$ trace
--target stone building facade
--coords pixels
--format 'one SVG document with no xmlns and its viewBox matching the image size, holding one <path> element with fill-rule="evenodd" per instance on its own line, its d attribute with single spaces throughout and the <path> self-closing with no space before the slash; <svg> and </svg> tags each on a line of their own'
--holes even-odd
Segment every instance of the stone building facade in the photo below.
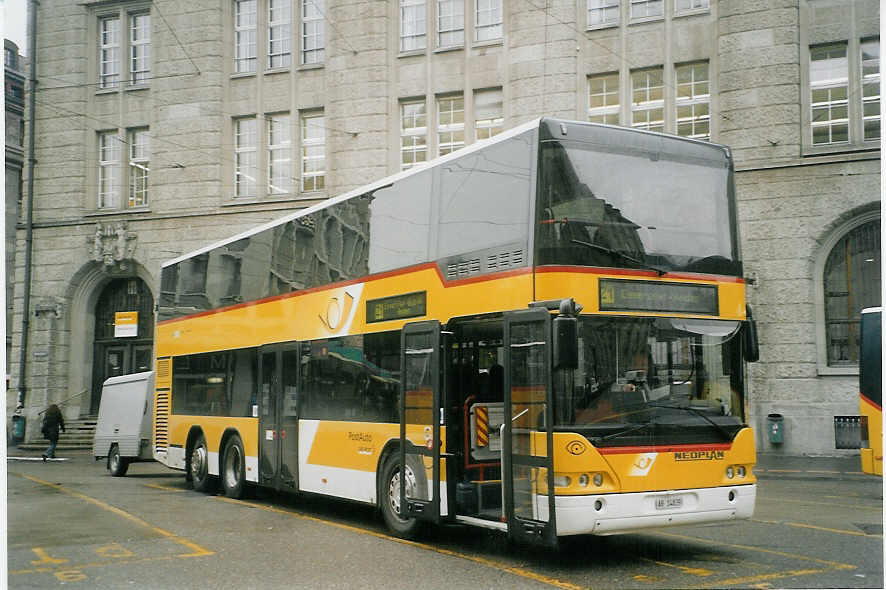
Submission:
<svg viewBox="0 0 886 590">
<path fill-rule="evenodd" d="M 25 383 L 16 352 L 22 338 L 23 263 L 16 267 L 11 388 L 6 395 L 9 413 L 20 390 L 30 417 L 51 401 L 66 400 L 65 412 L 72 417 L 96 411 L 96 386 L 104 376 L 150 366 L 150 315 L 161 291 L 160 262 L 543 115 L 632 126 L 729 144 L 735 154 L 743 253 L 750 301 L 760 328 L 762 360 L 750 368 L 750 421 L 758 427 L 758 448 L 791 454 L 836 454 L 832 416 L 858 413 L 853 319 L 861 305 L 880 304 L 879 2 L 870 0 L 221 0 L 170 1 L 48 0 L 36 5 L 38 89 L 32 289 Z M 112 311 L 139 311 L 138 338 L 126 340 L 114 336 Z M 768 414 L 784 416 L 785 442 L 775 448 L 765 437 Z"/>
<path fill-rule="evenodd" d="M 25 158 L 24 154 L 25 68 L 26 63 L 16 44 L 8 40 L 4 40 L 5 100 L 5 248 L 6 327 L 10 326 L 13 315 L 13 308 L 16 228 L 19 218 L 22 194 L 22 174 Z M 10 331 L 6 329 L 6 351 L 7 365 L 3 368 L 9 378 L 9 360 L 12 350 L 12 339 Z"/>
</svg>

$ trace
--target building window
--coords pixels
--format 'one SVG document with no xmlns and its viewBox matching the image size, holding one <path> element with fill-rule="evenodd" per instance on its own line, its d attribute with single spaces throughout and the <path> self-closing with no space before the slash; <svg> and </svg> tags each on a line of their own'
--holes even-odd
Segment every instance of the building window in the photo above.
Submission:
<svg viewBox="0 0 886 590">
<path fill-rule="evenodd" d="M 631 11 L 630 15 L 631 19 L 643 19 L 663 16 L 663 0 L 631 0 L 630 11 Z"/>
<path fill-rule="evenodd" d="M 614 125 L 618 125 L 620 112 L 619 95 L 619 77 L 616 73 L 588 77 L 588 83 L 589 103 L 588 118 L 590 122 Z"/>
<path fill-rule="evenodd" d="M 400 51 L 404 52 L 424 49 L 426 46 L 426 9 L 424 0 L 400 0 Z"/>
<path fill-rule="evenodd" d="M 115 88 L 119 85 L 120 73 L 119 67 L 120 55 L 120 21 L 119 17 L 100 18 L 100 89 Z"/>
<path fill-rule="evenodd" d="M 256 197 L 257 161 L 257 150 L 256 121 L 254 117 L 234 119 L 235 188 L 234 193 L 235 197 Z"/>
<path fill-rule="evenodd" d="M 858 362 L 860 312 L 865 308 L 881 304 L 880 229 L 880 220 L 876 219 L 858 225 L 846 233 L 831 250 L 825 263 L 823 276 L 827 362 L 828 366 L 857 366 Z"/>
<path fill-rule="evenodd" d="M 267 193 L 272 195 L 277 194 L 284 194 L 292 192 L 292 170 L 291 161 L 290 118 L 288 114 L 278 114 L 266 116 L 268 179 Z"/>
<path fill-rule="evenodd" d="M 425 100 L 405 102 L 400 103 L 401 119 L 401 169 L 405 170 L 419 163 L 426 161 L 427 157 L 427 132 L 426 109 Z"/>
<path fill-rule="evenodd" d="M 291 30 L 290 23 L 291 19 L 290 0 L 269 0 L 268 5 L 268 68 L 280 68 L 289 66 L 291 57 Z"/>
<path fill-rule="evenodd" d="M 257 5 L 256 0 L 236 0 L 234 13 L 235 25 L 234 29 L 235 43 L 234 59 L 235 65 L 234 69 L 235 73 L 247 73 L 256 71 L 256 15 Z"/>
<path fill-rule="evenodd" d="M 613 25 L 619 23 L 619 0 L 588 0 L 588 26 L 594 26 Z"/>
<path fill-rule="evenodd" d="M 130 15 L 130 85 L 143 84 L 149 80 L 151 73 L 151 44 L 150 39 L 151 23 L 149 14 Z"/>
<path fill-rule="evenodd" d="M 811 122 L 813 145 L 823 145 L 849 142 L 848 91 L 848 64 L 846 43 L 838 43 L 810 48 L 810 77 L 812 117 Z"/>
<path fill-rule="evenodd" d="M 12 49 L 8 48 L 4 48 L 5 66 L 10 69 L 14 70 L 18 70 L 18 55 L 16 51 Z"/>
<path fill-rule="evenodd" d="M 440 47 L 450 47 L 459 46 L 464 44 L 464 4 L 463 0 L 438 0 L 437 5 L 437 28 L 438 36 L 437 45 Z"/>
<path fill-rule="evenodd" d="M 150 136 L 147 128 L 129 130 L 128 134 L 129 156 L 129 190 L 128 207 L 144 206 L 148 204 L 148 194 L 151 150 Z"/>
<path fill-rule="evenodd" d="M 116 131 L 102 132 L 98 134 L 98 200 L 97 205 L 99 209 L 114 209 L 119 208 L 121 141 Z"/>
<path fill-rule="evenodd" d="M 503 96 L 501 88 L 488 90 L 476 91 L 474 97 L 475 139 L 479 140 L 489 138 L 495 136 L 503 130 Z"/>
<path fill-rule="evenodd" d="M 697 139 L 710 140 L 710 102 L 709 71 L 708 62 L 701 63 L 681 65 L 676 67 L 676 129 L 677 135 Z"/>
<path fill-rule="evenodd" d="M 325 189 L 325 170 L 326 166 L 325 147 L 326 133 L 324 116 L 322 112 L 301 114 L 302 184 L 302 192 L 321 191 Z"/>
<path fill-rule="evenodd" d="M 880 140 L 880 77 L 879 40 L 869 40 L 861 42 L 861 69 L 863 124 L 863 135 L 865 141 Z"/>
<path fill-rule="evenodd" d="M 501 39 L 503 36 L 503 17 L 502 0 L 475 0 L 475 41 L 480 42 Z"/>
<path fill-rule="evenodd" d="M 323 64 L 325 57 L 325 37 L 324 0 L 302 0 L 302 57 L 301 61 L 302 65 L 317 64 Z"/>
<path fill-rule="evenodd" d="M 676 13 L 679 14 L 686 12 L 691 12 L 701 10 L 705 10 L 710 8 L 710 0 L 676 0 Z"/>
<path fill-rule="evenodd" d="M 437 99 L 438 145 L 438 151 L 441 156 L 452 152 L 464 146 L 464 100 L 462 96 L 455 97 L 443 97 Z"/>
<path fill-rule="evenodd" d="M 663 68 L 659 67 L 631 72 L 632 86 L 632 127 L 644 130 L 662 132 L 664 129 L 663 110 Z"/>
</svg>

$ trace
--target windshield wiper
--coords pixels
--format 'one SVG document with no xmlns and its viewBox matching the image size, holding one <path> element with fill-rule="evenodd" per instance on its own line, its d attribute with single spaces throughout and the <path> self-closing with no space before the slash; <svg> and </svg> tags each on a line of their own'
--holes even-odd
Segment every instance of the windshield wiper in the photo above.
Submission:
<svg viewBox="0 0 886 590">
<path fill-rule="evenodd" d="M 665 404 L 649 403 L 648 405 L 651 407 L 680 410 L 687 411 L 702 418 L 716 429 L 719 433 L 723 435 L 725 440 L 732 441 L 733 435 L 721 425 L 719 424 L 701 410 L 690 406 L 684 406 Z"/>
<path fill-rule="evenodd" d="M 591 442 L 596 445 L 601 442 L 614 438 L 620 437 L 637 431 L 642 430 L 655 425 L 653 422 L 647 422 L 640 424 L 600 437 L 594 437 Z"/>
<path fill-rule="evenodd" d="M 667 273 L 669 271 L 663 268 L 651 265 L 622 252 L 600 245 L 576 239 L 572 239 L 571 242 L 580 245 L 614 256 L 648 270 L 652 270 L 656 272 L 661 276 Z"/>
</svg>

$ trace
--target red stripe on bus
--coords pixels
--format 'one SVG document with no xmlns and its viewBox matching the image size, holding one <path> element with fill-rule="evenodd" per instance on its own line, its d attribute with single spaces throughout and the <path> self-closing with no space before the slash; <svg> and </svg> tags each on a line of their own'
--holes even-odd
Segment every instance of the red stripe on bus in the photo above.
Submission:
<svg viewBox="0 0 886 590">
<path fill-rule="evenodd" d="M 473 283 L 496 280 L 531 273 L 531 267 L 512 269 L 489 274 L 461 279 L 447 280 L 436 263 L 430 262 L 404 268 L 387 271 L 358 278 L 271 296 L 253 301 L 245 302 L 217 308 L 166 320 L 159 321 L 157 325 L 165 325 L 184 320 L 188 320 L 201 317 L 299 296 L 307 295 L 316 292 L 346 287 L 354 284 L 371 282 L 392 277 L 421 271 L 433 268 L 445 289 Z"/>
<path fill-rule="evenodd" d="M 882 411 L 881 405 L 875 402 L 863 394 L 860 394 L 860 396 L 861 400 L 867 403 L 872 406 L 878 411 Z"/>
<path fill-rule="evenodd" d="M 564 265 L 549 265 L 536 267 L 536 273 L 568 272 L 609 275 L 632 276 L 653 277 L 658 279 L 663 278 L 694 280 L 703 280 L 717 282 L 744 283 L 743 277 L 683 272 L 666 272 L 662 275 L 655 271 L 640 269 L 631 269 L 600 267 L 570 266 Z"/>
<path fill-rule="evenodd" d="M 717 444 L 688 444 L 684 445 L 650 446 L 607 447 L 597 449 L 601 455 L 618 454 L 626 454 L 647 453 L 651 452 L 660 453 L 666 452 L 699 451 L 726 450 L 730 450 L 733 443 L 719 443 Z"/>
</svg>

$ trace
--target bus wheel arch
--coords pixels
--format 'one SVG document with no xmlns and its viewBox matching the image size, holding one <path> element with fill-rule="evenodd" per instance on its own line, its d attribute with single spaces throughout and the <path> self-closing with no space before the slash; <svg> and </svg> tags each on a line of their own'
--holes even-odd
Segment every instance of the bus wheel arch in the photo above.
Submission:
<svg viewBox="0 0 886 590">
<path fill-rule="evenodd" d="M 400 445 L 395 445 L 395 449 L 385 454 L 379 479 L 378 502 L 386 526 L 396 535 L 403 538 L 414 539 L 420 535 L 424 523 L 413 517 L 403 519 L 400 515 L 400 503 L 399 494 L 400 486 L 404 480 L 415 496 L 421 497 L 427 486 L 424 475 L 424 471 L 416 461 L 414 455 L 408 455 L 406 465 L 406 477 L 401 477 L 400 460 L 399 453 Z"/>
</svg>

